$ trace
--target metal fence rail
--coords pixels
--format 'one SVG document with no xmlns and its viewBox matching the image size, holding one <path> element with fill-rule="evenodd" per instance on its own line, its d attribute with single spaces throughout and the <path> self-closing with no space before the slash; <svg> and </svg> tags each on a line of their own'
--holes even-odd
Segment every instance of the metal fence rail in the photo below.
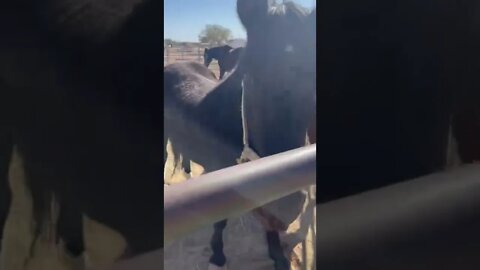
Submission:
<svg viewBox="0 0 480 270">
<path fill-rule="evenodd" d="M 226 218 L 237 216 L 288 195 L 316 182 L 316 144 L 285 152 L 255 161 L 231 167 L 200 176 L 193 180 L 170 186 L 165 190 L 164 201 L 164 241 L 166 245 L 178 238 L 187 235 L 200 227 L 209 225 Z"/>
<path fill-rule="evenodd" d="M 317 223 L 317 263 L 320 269 L 397 270 L 395 269 L 424 270 L 434 269 L 441 270 L 469 270 L 480 269 L 480 165 L 470 165 L 450 171 L 434 174 L 350 197 L 322 205 L 317 205 L 317 213 L 321 221 Z"/>
<path fill-rule="evenodd" d="M 322 219 L 318 224 L 317 241 L 320 246 L 317 250 L 317 263 L 321 269 L 355 269 L 384 270 L 409 269 L 416 270 L 437 269 L 480 270 L 480 177 L 480 165 L 470 165 L 442 173 L 438 173 L 317 206 L 317 213 Z M 315 153 L 316 145 L 307 148 L 292 151 L 202 176 L 186 183 L 173 186 L 166 191 L 166 235 L 172 233 L 169 240 L 189 232 L 196 227 L 222 219 L 276 199 L 310 184 L 315 177 Z M 144 270 L 163 269 L 163 249 L 118 264 L 110 270 Z M 223 213 L 213 213 L 208 207 L 213 207 L 217 199 L 226 204 L 232 203 L 231 207 Z M 177 224 L 193 222 L 195 226 L 175 228 Z M 185 218 L 177 212 L 193 206 L 193 211 L 185 211 Z M 201 217 L 198 211 L 204 211 L 208 214 L 206 218 Z M 270 192 L 262 194 L 262 190 Z M 261 196 L 268 194 L 267 198 Z"/>
<path fill-rule="evenodd" d="M 164 200 L 164 230 L 165 246 L 180 237 L 185 236 L 197 229 L 221 220 L 242 214 L 295 192 L 316 182 L 316 144 L 289 151 L 247 163 L 231 167 L 203 175 L 189 181 L 170 186 L 165 189 Z M 158 250 L 114 265 L 110 270 L 157 270 L 163 268 L 163 250 Z M 223 207 L 219 208 L 220 203 Z"/>
</svg>

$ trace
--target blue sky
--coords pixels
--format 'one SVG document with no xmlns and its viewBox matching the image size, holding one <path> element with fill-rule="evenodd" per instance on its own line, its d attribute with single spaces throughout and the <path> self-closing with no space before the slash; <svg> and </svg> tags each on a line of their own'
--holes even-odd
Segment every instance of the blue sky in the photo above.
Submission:
<svg viewBox="0 0 480 270">
<path fill-rule="evenodd" d="M 179 41 L 198 41 L 198 36 L 206 24 L 219 24 L 231 30 L 233 38 L 245 38 L 245 33 L 243 28 L 237 17 L 236 10 L 236 0 L 164 0 L 164 37 Z M 315 6 L 315 0 L 293 0 L 303 6 L 310 8 Z"/>
</svg>

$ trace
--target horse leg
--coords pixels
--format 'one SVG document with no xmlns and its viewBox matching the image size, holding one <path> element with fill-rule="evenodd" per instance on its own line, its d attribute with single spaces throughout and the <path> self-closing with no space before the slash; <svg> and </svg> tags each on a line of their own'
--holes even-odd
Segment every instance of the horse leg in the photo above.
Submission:
<svg viewBox="0 0 480 270">
<path fill-rule="evenodd" d="M 75 181 L 78 186 L 83 203 L 82 208 L 88 217 L 120 233 L 126 240 L 128 249 L 123 256 L 132 256 L 152 251 L 163 247 L 163 220 L 162 207 L 163 203 L 161 175 L 164 164 L 164 160 L 159 152 L 162 142 L 151 142 L 144 138 L 135 138 L 137 142 L 143 141 L 143 143 L 132 143 L 115 129 L 106 125 L 98 137 L 100 143 L 105 140 L 116 139 L 115 145 L 98 148 L 96 144 L 88 145 L 88 141 L 84 142 L 89 154 L 81 157 L 79 161 L 90 169 L 86 178 L 79 177 Z M 154 141 L 158 138 L 152 135 Z"/>
<path fill-rule="evenodd" d="M 30 245 L 30 257 L 34 257 L 34 253 L 37 242 L 39 240 L 43 230 L 45 229 L 46 224 L 51 218 L 50 206 L 53 199 L 52 193 L 48 192 L 40 187 L 41 184 L 44 183 L 43 179 L 47 179 L 47 177 L 42 177 L 41 174 L 37 174 L 38 170 L 34 167 L 33 163 L 28 162 L 26 158 L 24 161 L 26 180 L 26 188 L 29 189 L 32 201 L 33 227 L 33 238 Z"/>
<path fill-rule="evenodd" d="M 209 261 L 213 266 L 220 268 L 226 265 L 226 257 L 223 251 L 224 244 L 223 241 L 223 232 L 226 227 L 227 223 L 227 219 L 214 223 L 214 232 L 211 239 L 210 244 L 213 253 Z"/>
<path fill-rule="evenodd" d="M 17 149 L 17 153 L 23 163 L 23 169 L 25 177 L 25 191 L 28 192 L 31 198 L 31 202 L 33 221 L 32 228 L 32 240 L 30 243 L 30 258 L 36 257 L 35 250 L 39 241 L 41 241 L 42 235 L 45 231 L 49 244 L 54 245 L 58 232 L 57 226 L 51 226 L 56 223 L 55 210 L 52 209 L 52 204 L 58 202 L 55 199 L 52 182 L 59 177 L 51 172 L 53 171 L 47 169 L 44 164 L 39 161 L 42 156 L 37 156 L 37 142 L 26 136 L 20 137 Z M 62 222 L 64 222 L 65 216 L 62 216 Z M 60 208 L 62 208 L 62 202 L 60 202 Z M 81 219 L 77 221 L 82 222 Z"/>
<path fill-rule="evenodd" d="M 127 243 L 127 247 L 122 256 L 116 259 L 126 258 L 138 255 L 158 249 L 163 248 L 163 233 L 161 230 L 163 223 L 161 210 L 156 211 L 162 202 L 158 202 L 152 203 L 153 200 L 149 200 L 141 201 L 141 194 L 124 194 L 123 198 L 118 197 L 115 199 L 106 202 L 107 198 L 97 198 L 90 201 L 90 206 L 87 212 L 88 217 L 120 233 L 125 239 Z M 109 206 L 93 209 L 100 201 Z M 157 187 L 153 192 L 159 192 Z M 128 201 L 124 200 L 128 196 L 130 196 Z M 131 199 L 135 196 L 135 200 Z"/>
<path fill-rule="evenodd" d="M 289 270 L 290 268 L 290 263 L 288 259 L 286 257 L 283 251 L 280 240 L 279 232 L 275 230 L 271 230 L 273 231 L 267 231 L 266 233 L 266 237 L 268 246 L 268 250 L 270 258 L 274 261 L 274 269 L 277 270 Z"/>
<path fill-rule="evenodd" d="M 222 80 L 224 76 L 225 72 L 225 67 L 224 65 L 222 60 L 222 62 L 220 61 L 218 62 L 219 68 L 219 80 Z"/>
<path fill-rule="evenodd" d="M 274 270 L 286 270 L 290 269 L 290 259 L 286 256 L 280 240 L 280 231 L 285 232 L 288 228 L 288 224 L 290 224 L 297 219 L 299 214 L 303 211 L 307 194 L 302 190 L 286 197 L 253 210 L 257 218 L 262 224 L 266 232 L 266 239 L 269 256 L 274 263 Z M 288 252 L 289 256 L 291 254 L 289 250 Z"/>
<path fill-rule="evenodd" d="M 60 209 L 57 224 L 58 237 L 65 243 L 65 247 L 68 252 L 75 257 L 77 257 L 81 255 L 85 249 L 84 245 L 83 228 L 83 217 L 82 212 L 78 203 L 74 200 L 70 200 L 60 199 Z"/>
<path fill-rule="evenodd" d="M 0 100 L 4 102 L 0 103 L 0 125 L 0 241 L 3 236 L 3 230 L 8 214 L 10 206 L 11 200 L 11 194 L 8 179 L 8 172 L 12 154 L 13 152 L 13 142 L 11 134 L 8 128 L 7 119 L 3 118 L 9 115 L 9 109 L 7 108 L 8 102 L 7 97 L 4 95 L 8 93 L 6 86 L 0 81 L 1 88 L 0 89 Z M 2 249 L 0 245 L 0 251 Z"/>
<path fill-rule="evenodd" d="M 14 146 L 12 150 L 12 154 L 8 170 L 8 184 L 11 191 L 11 201 L 9 210 L 4 227 L 4 233 L 2 241 L 2 250 L 0 258 L 0 269 L 10 269 L 15 270 L 24 269 L 29 257 L 31 251 L 30 246 L 33 241 L 32 222 L 32 198 L 25 179 L 24 160 L 19 154 L 18 147 Z"/>
<path fill-rule="evenodd" d="M 262 208 L 257 208 L 255 211 L 257 217 L 262 224 L 266 230 L 266 240 L 270 259 L 274 262 L 274 270 L 290 270 L 290 263 L 288 258 L 286 257 L 281 244 L 279 230 L 286 230 L 285 224 L 270 214 Z"/>
<path fill-rule="evenodd" d="M 9 133 L 3 130 L 0 130 L 0 239 L 2 239 L 3 233 L 3 228 L 6 221 L 7 216 L 11 201 L 11 194 L 8 182 L 8 170 L 10 162 L 13 149 L 13 144 Z M 1 252 L 1 245 L 0 250 Z"/>
</svg>

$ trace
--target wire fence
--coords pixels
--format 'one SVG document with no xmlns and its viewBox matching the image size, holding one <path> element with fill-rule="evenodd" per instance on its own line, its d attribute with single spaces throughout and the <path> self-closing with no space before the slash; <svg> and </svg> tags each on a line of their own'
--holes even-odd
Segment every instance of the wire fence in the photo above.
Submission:
<svg viewBox="0 0 480 270">
<path fill-rule="evenodd" d="M 189 46 L 167 47 L 164 48 L 164 66 L 177 62 L 189 61 L 193 61 L 203 63 L 204 61 L 203 55 L 204 51 L 207 46 L 202 44 L 195 46 Z M 219 75 L 219 67 L 217 61 L 213 60 L 209 67 L 209 69 L 213 71 L 218 79 Z"/>
</svg>

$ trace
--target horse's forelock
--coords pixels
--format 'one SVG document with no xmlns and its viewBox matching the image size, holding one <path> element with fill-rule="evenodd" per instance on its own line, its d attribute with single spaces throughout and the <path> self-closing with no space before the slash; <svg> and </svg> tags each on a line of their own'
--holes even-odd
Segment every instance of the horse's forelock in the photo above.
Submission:
<svg viewBox="0 0 480 270">
<path fill-rule="evenodd" d="M 246 26 L 248 32 L 252 33 L 255 32 L 262 33 L 271 29 L 267 29 L 272 26 L 279 27 L 283 27 L 286 25 L 290 25 L 293 27 L 302 27 L 310 24 L 311 19 L 310 18 L 311 13 L 308 9 L 304 8 L 297 4 L 293 2 L 285 2 L 287 3 L 276 4 L 270 5 L 267 12 L 264 17 L 265 20 L 256 19 L 255 23 L 255 27 L 250 27 Z M 265 22 L 270 21 L 270 24 Z"/>
<path fill-rule="evenodd" d="M 304 21 L 309 15 L 308 9 L 304 8 L 297 4 L 293 2 L 285 2 L 287 3 L 276 4 L 270 7 L 269 11 L 269 15 L 274 16 L 278 16 L 283 17 L 287 16 L 288 18 L 300 21 Z"/>
<path fill-rule="evenodd" d="M 269 0 L 237 0 L 237 12 L 242 23 L 248 31 L 255 30 L 262 30 L 262 25 L 265 21 L 264 20 L 270 17 L 275 19 L 284 20 L 295 21 L 303 24 L 308 19 L 310 14 L 308 10 L 293 2 L 289 2 L 276 4 Z"/>
</svg>

